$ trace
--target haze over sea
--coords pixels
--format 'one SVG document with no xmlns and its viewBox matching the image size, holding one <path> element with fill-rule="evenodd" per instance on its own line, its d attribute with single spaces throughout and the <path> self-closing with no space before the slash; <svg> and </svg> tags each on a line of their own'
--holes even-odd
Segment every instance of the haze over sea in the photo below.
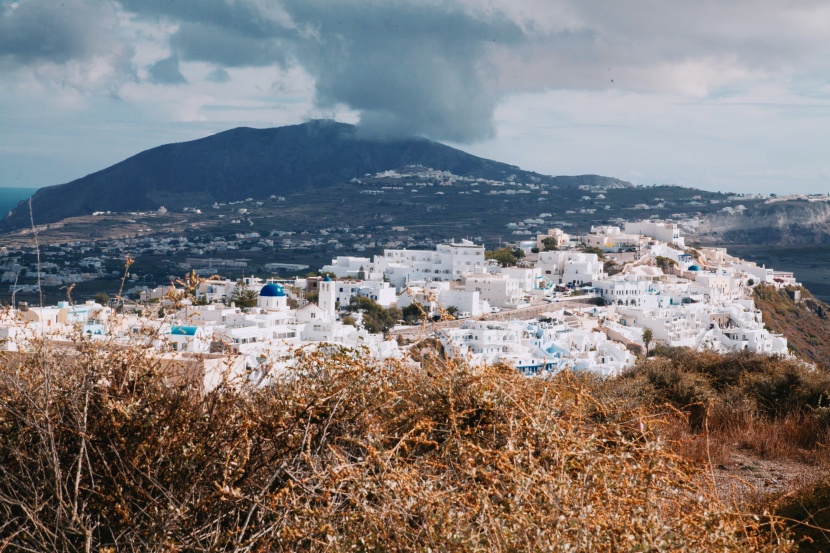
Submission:
<svg viewBox="0 0 830 553">
<path fill-rule="evenodd" d="M 19 202 L 32 196 L 39 188 L 0 187 L 0 218 L 4 218 L 8 211 L 18 205 Z"/>
</svg>

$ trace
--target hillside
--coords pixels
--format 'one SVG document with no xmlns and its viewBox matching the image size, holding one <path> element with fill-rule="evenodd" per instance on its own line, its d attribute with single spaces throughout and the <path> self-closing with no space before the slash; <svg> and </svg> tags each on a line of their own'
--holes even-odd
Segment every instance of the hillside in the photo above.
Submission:
<svg viewBox="0 0 830 553">
<path fill-rule="evenodd" d="M 780 291 L 770 286 L 759 285 L 754 288 L 755 305 L 763 312 L 764 322 L 771 330 L 787 337 L 790 350 L 799 357 L 830 369 L 830 310 L 830 306 L 816 299 L 805 287 L 795 287 Z M 799 301 L 795 301 L 795 293 L 800 295 Z"/>
<path fill-rule="evenodd" d="M 378 139 L 362 137 L 355 126 L 329 121 L 313 121 L 305 124 L 267 129 L 238 128 L 194 141 L 160 146 L 143 152 L 108 168 L 68 183 L 40 189 L 33 197 L 33 211 L 37 225 L 100 211 L 129 211 L 154 210 L 163 205 L 170 209 L 242 200 L 248 197 L 263 199 L 276 195 L 314 191 L 372 173 L 414 165 L 420 165 L 465 176 L 504 180 L 514 174 L 517 179 L 553 184 L 563 187 L 575 187 L 581 184 L 628 184 L 614 179 L 589 175 L 582 177 L 550 177 L 524 171 L 517 167 L 481 158 L 424 138 Z M 30 225 L 27 205 L 16 209 L 0 223 L 0 231 L 22 228 Z"/>
</svg>

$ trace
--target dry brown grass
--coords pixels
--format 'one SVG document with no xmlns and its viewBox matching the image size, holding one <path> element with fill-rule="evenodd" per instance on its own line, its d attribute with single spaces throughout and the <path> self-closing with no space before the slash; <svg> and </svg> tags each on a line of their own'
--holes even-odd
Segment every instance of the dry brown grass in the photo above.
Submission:
<svg viewBox="0 0 830 553">
<path fill-rule="evenodd" d="M 747 353 L 720 355 L 709 352 L 694 352 L 684 349 L 661 349 L 655 358 L 642 362 L 621 378 L 594 383 L 592 389 L 604 401 L 621 402 L 631 409 L 641 406 L 658 416 L 661 424 L 654 429 L 675 453 L 702 469 L 699 477 L 709 479 L 721 500 L 742 509 L 766 510 L 784 518 L 796 538 L 799 551 L 830 551 L 830 521 L 825 501 L 829 488 L 825 476 L 830 466 L 830 418 L 827 404 L 830 397 L 830 374 L 821 369 L 811 369 L 796 361 Z"/>
<path fill-rule="evenodd" d="M 788 551 L 777 522 L 766 528 L 749 513 L 737 513 L 717 498 L 700 470 L 667 447 L 657 432 L 663 420 L 635 403 L 596 394 L 596 381 L 563 375 L 550 381 L 525 378 L 509 367 L 471 368 L 460 362 L 374 363 L 350 351 L 303 357 L 296 370 L 268 389 L 222 386 L 197 401 L 187 389 L 170 386 L 141 350 L 83 343 L 78 356 L 61 358 L 36 342 L 21 364 L 7 357 L 0 375 L 0 548 L 11 550 L 269 551 L 274 550 L 381 551 L 537 551 Z"/>
<path fill-rule="evenodd" d="M 658 350 L 656 357 L 643 362 L 619 379 L 607 381 L 597 388 L 611 398 L 625 398 L 629 405 L 646 405 L 650 410 L 665 411 L 665 421 L 671 421 L 664 432 L 688 459 L 723 462 L 732 448 L 747 450 L 766 458 L 789 458 L 812 463 L 827 462 L 830 439 L 830 373 L 819 369 L 813 370 L 796 361 L 748 353 L 720 355 L 709 352 L 696 353 L 683 348 Z"/>
</svg>

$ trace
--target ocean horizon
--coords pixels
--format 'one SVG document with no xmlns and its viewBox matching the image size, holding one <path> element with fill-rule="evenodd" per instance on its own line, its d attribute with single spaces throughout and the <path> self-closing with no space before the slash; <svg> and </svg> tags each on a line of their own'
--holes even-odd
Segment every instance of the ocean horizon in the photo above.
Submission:
<svg viewBox="0 0 830 553">
<path fill-rule="evenodd" d="M 10 210 L 17 206 L 20 202 L 29 198 L 38 190 L 38 188 L 4 187 L 0 187 L 0 218 L 4 218 L 8 212 Z"/>
</svg>

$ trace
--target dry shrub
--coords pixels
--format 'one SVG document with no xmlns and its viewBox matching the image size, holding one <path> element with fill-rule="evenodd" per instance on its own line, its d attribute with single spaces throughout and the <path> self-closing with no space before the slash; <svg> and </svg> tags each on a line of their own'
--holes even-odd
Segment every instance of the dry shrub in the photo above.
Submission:
<svg viewBox="0 0 830 553">
<path fill-rule="evenodd" d="M 675 442 L 676 450 L 694 460 L 725 461 L 732 445 L 751 450 L 765 457 L 788 457 L 815 462 L 827 458 L 826 449 L 830 442 L 830 373 L 819 369 L 811 369 L 796 361 L 746 352 L 722 355 L 711 352 L 695 352 L 685 348 L 659 348 L 655 357 L 641 362 L 621 378 L 609 381 L 604 387 L 604 394 L 610 397 L 627 396 L 629 404 L 639 403 L 658 410 L 664 404 L 679 411 L 674 417 L 667 414 L 668 425 L 664 434 Z"/>
<path fill-rule="evenodd" d="M 644 401 L 651 403 L 667 403 L 685 414 L 692 431 L 698 432 L 704 428 L 707 410 L 714 396 L 714 392 L 710 382 L 703 374 L 687 368 L 671 359 L 665 358 L 656 358 L 643 361 L 634 369 L 625 373 L 624 378 L 633 379 L 638 390 L 637 395 Z"/>
<path fill-rule="evenodd" d="M 776 514 L 789 520 L 800 551 L 804 553 L 815 553 L 826 552 L 830 543 L 830 480 L 826 479 L 792 494 L 787 494 L 777 499 L 774 509 Z"/>
<path fill-rule="evenodd" d="M 787 458 L 819 463 L 827 460 L 825 450 L 826 440 L 828 436 L 826 428 L 819 427 L 812 417 L 787 416 L 777 419 L 758 418 L 748 422 L 744 428 L 724 434 L 724 439 L 734 442 L 738 447 L 751 450 L 766 458 Z"/>
<path fill-rule="evenodd" d="M 724 436 L 711 432 L 689 432 L 689 418 L 682 413 L 667 412 L 663 417 L 663 424 L 658 430 L 661 436 L 665 438 L 671 449 L 682 457 L 700 466 L 709 468 L 714 465 L 727 463 L 732 450 L 730 441 L 722 438 Z"/>
<path fill-rule="evenodd" d="M 818 408 L 825 407 L 830 403 L 830 374 L 817 370 L 806 370 L 794 362 L 783 361 L 773 366 L 769 366 L 764 370 L 747 374 L 741 383 L 746 394 L 754 398 L 762 410 L 771 417 L 805 414 Z"/>
<path fill-rule="evenodd" d="M 698 470 L 663 445 L 652 429 L 656 421 L 646 412 L 591 395 L 596 382 L 563 375 L 549 381 L 525 378 L 507 366 L 472 368 L 460 362 L 412 364 L 371 362 L 352 350 L 304 355 L 295 369 L 267 388 L 224 385 L 199 398 L 184 386 L 171 386 L 141 349 L 81 343 L 79 355 L 63 356 L 35 342 L 29 355 L 5 358 L 0 376 L 0 547 L 15 550 L 264 551 L 278 550 L 387 551 L 434 550 L 574 551 L 661 550 L 712 551 L 787 551 L 791 546 L 775 531 L 762 531 L 754 517 L 734 513 L 703 486 Z"/>
</svg>

